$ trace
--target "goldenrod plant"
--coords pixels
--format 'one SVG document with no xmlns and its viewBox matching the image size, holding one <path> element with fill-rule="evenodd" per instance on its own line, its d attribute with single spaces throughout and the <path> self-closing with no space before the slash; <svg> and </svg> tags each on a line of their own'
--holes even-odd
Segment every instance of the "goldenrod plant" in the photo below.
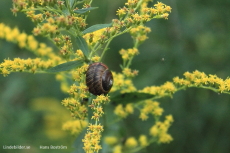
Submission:
<svg viewBox="0 0 230 153">
<path fill-rule="evenodd" d="M 150 145 L 156 144 L 169 143 L 174 140 L 168 131 L 174 120 L 171 114 L 167 115 L 163 114 L 164 110 L 159 104 L 160 99 L 166 97 L 172 97 L 178 91 L 186 89 L 191 87 L 209 89 L 215 92 L 229 94 L 230 86 L 230 79 L 222 79 L 215 75 L 209 75 L 197 70 L 193 72 L 185 72 L 183 78 L 176 77 L 160 86 L 148 86 L 138 90 L 133 83 L 133 78 L 138 75 L 138 70 L 131 69 L 132 62 L 135 57 L 142 52 L 139 48 L 148 38 L 151 28 L 146 26 L 147 22 L 154 19 L 166 19 L 166 22 L 173 8 L 161 2 L 157 2 L 150 7 L 151 0 L 127 0 L 122 7 L 118 8 L 116 12 L 117 18 L 111 19 L 111 23 L 104 23 L 93 25 L 88 25 L 87 20 L 88 16 L 99 8 L 92 5 L 93 0 L 13 0 L 13 5 L 11 10 L 16 17 L 18 13 L 23 13 L 34 22 L 33 36 L 20 31 L 16 26 L 12 28 L 3 23 L 0 23 L 0 38 L 13 43 L 17 44 L 20 48 L 29 50 L 37 56 L 33 58 L 21 59 L 23 58 L 5 59 L 0 65 L 0 73 L 5 77 L 14 72 L 45 73 L 49 73 L 56 76 L 56 78 L 60 83 L 61 90 L 69 95 L 59 103 L 68 109 L 73 120 L 68 120 L 63 125 L 63 130 L 69 131 L 73 135 L 83 144 L 76 147 L 80 152 L 83 151 L 87 153 L 97 153 L 101 151 L 117 153 L 130 153 L 138 152 Z M 121 69 L 120 73 L 112 70 L 113 78 L 113 86 L 111 90 L 108 94 L 94 95 L 90 93 L 86 84 L 86 72 L 90 64 L 96 62 L 102 62 L 106 52 L 110 52 L 109 45 L 116 37 L 126 33 L 132 37 L 133 42 L 133 46 L 125 49 L 121 48 L 117 51 L 121 55 L 122 63 L 117 63 Z M 136 110 L 139 114 L 136 121 L 140 123 L 151 119 L 152 125 L 138 137 L 130 135 L 120 134 L 118 129 L 122 129 L 121 121 L 133 114 Z M 47 37 L 57 48 L 48 47 L 49 46 L 36 40 L 37 35 Z"/>
</svg>

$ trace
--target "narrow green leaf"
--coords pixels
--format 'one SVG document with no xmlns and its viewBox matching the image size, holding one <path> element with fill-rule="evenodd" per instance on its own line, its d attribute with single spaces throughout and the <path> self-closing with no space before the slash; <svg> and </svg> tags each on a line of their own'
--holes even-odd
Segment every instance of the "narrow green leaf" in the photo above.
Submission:
<svg viewBox="0 0 230 153">
<path fill-rule="evenodd" d="M 79 49 L 81 49 L 85 56 L 88 57 L 89 55 L 89 51 L 88 46 L 85 40 L 82 36 L 77 36 L 76 39 L 76 44 L 78 45 Z"/>
<path fill-rule="evenodd" d="M 74 12 L 79 14 L 83 14 L 91 10 L 97 9 L 99 7 L 88 7 L 90 8 L 85 8 L 77 10 L 74 10 Z"/>
<path fill-rule="evenodd" d="M 70 14 L 68 8 L 64 5 L 62 5 L 62 10 L 63 14 L 68 15 Z"/>
<path fill-rule="evenodd" d="M 70 9 L 71 7 L 72 9 L 75 2 L 75 0 L 69 0 Z"/>
<path fill-rule="evenodd" d="M 84 61 L 80 60 L 76 61 L 72 61 L 60 64 L 47 70 L 47 72 L 52 73 L 64 71 L 70 70 L 74 68 L 79 67 L 83 64 Z"/>
<path fill-rule="evenodd" d="M 93 32 L 104 28 L 108 27 L 112 25 L 112 23 L 108 23 L 110 24 L 97 24 L 90 27 L 86 29 L 82 32 L 84 34 Z"/>
<path fill-rule="evenodd" d="M 154 97 L 153 96 L 152 94 L 144 93 L 134 92 L 128 93 L 124 93 L 122 94 L 118 92 L 116 93 L 112 93 L 111 96 L 111 101 L 116 104 L 121 104 L 134 103 L 144 100 Z"/>
</svg>

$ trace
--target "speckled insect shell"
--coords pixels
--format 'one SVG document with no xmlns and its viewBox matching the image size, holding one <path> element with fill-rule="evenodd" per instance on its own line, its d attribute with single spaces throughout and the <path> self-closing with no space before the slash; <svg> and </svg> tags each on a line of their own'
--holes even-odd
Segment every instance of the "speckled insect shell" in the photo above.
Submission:
<svg viewBox="0 0 230 153">
<path fill-rule="evenodd" d="M 89 92 L 95 95 L 107 94 L 110 90 L 113 84 L 113 77 L 111 72 L 105 64 L 97 62 L 98 63 L 93 63 L 89 65 L 88 70 L 86 72 L 86 84 L 89 90 Z"/>
</svg>

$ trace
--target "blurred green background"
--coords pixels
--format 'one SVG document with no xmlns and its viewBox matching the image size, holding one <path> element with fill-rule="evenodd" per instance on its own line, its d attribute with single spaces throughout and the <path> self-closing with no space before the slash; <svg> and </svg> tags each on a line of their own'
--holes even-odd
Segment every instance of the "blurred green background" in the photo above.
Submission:
<svg viewBox="0 0 230 153">
<path fill-rule="evenodd" d="M 147 26 L 151 27 L 152 31 L 149 35 L 149 39 L 140 46 L 140 54 L 134 58 L 131 68 L 139 70 L 139 75 L 134 79 L 134 83 L 139 90 L 147 86 L 156 85 L 160 85 L 167 81 L 171 81 L 173 77 L 178 76 L 182 77 L 184 72 L 197 70 L 205 72 L 207 74 L 215 74 L 224 79 L 230 75 L 230 64 L 229 60 L 230 56 L 230 0 L 224 0 L 212 1 L 208 0 L 162 0 L 162 2 L 172 7 L 172 12 L 167 20 L 160 19 L 148 22 Z M 61 125 L 60 121 L 54 121 L 53 125 L 46 125 L 50 118 L 48 116 L 53 114 L 57 116 L 61 114 L 62 122 L 67 118 L 64 114 L 64 110 L 60 107 L 60 101 L 68 96 L 60 91 L 59 83 L 55 79 L 53 75 L 43 74 L 12 73 L 7 77 L 0 76 L 0 145 L 11 145 L 15 144 L 26 145 L 30 145 L 34 149 L 29 152 L 40 152 L 38 145 L 66 145 L 69 149 L 66 151 L 72 151 L 72 143 L 74 139 L 66 133 L 61 131 Z M 144 152 L 175 153 L 212 153 L 224 153 L 230 151 L 230 124 L 229 120 L 230 116 L 230 95 L 218 94 L 208 90 L 192 88 L 176 93 L 172 99 L 166 98 L 159 100 L 162 106 L 165 110 L 165 114 L 172 114 L 175 120 L 169 132 L 175 140 L 169 144 L 160 145 L 154 144 L 148 147 Z M 99 9 L 93 11 L 88 20 L 89 26 L 95 24 L 111 22 L 111 19 L 116 18 L 115 13 L 118 8 L 123 6 L 126 0 L 117 0 L 115 1 L 103 0 L 93 2 L 93 6 L 99 6 Z M 11 1 L 0 1 L 0 21 L 12 27 L 16 27 L 30 35 L 34 25 L 24 14 L 20 13 L 15 18 L 10 11 L 11 5 Z M 128 34 L 117 37 L 111 44 L 110 48 L 103 60 L 113 71 L 120 72 L 119 64 L 122 62 L 118 51 L 122 48 L 127 48 L 132 47 L 132 40 Z M 0 62 L 9 57 L 11 59 L 17 57 L 26 58 L 35 56 L 31 53 L 21 49 L 15 45 L 4 40 L 0 40 Z M 151 124 L 151 120 L 146 121 L 146 127 L 136 119 L 134 114 L 134 117 L 129 117 L 125 123 L 129 130 L 137 135 L 144 133 L 148 134 L 148 131 L 143 131 L 147 126 Z M 55 105 L 57 111 L 42 108 L 43 104 L 47 102 L 51 109 Z M 51 128 L 56 129 L 55 137 L 45 132 Z M 44 38 L 36 37 L 40 41 L 52 46 L 52 44 Z M 13 150 L 3 150 L 2 152 L 10 152 Z"/>
</svg>

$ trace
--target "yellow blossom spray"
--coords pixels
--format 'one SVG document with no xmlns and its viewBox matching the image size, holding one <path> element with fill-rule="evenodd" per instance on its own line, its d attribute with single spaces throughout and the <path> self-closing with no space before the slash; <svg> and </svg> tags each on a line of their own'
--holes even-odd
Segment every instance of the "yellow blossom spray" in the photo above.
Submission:
<svg viewBox="0 0 230 153">
<path fill-rule="evenodd" d="M 69 95 L 60 102 L 69 112 L 73 120 L 65 122 L 62 127 L 63 130 L 68 131 L 80 141 L 82 146 L 81 151 L 88 153 L 108 152 L 119 153 L 130 153 L 139 152 L 150 145 L 155 144 L 169 143 L 174 140 L 168 131 L 174 120 L 173 116 L 166 114 L 159 101 L 163 97 L 172 97 L 178 91 L 193 87 L 213 90 L 214 92 L 230 94 L 230 79 L 222 79 L 215 75 L 210 74 L 206 74 L 197 70 L 193 72 L 185 72 L 183 78 L 175 77 L 170 81 L 158 86 L 152 85 L 139 89 L 133 84 L 133 78 L 137 76 L 139 71 L 131 68 L 132 62 L 142 51 L 138 47 L 148 39 L 148 35 L 151 31 L 151 27 L 147 27 L 145 23 L 153 19 L 168 19 L 171 12 L 172 8 L 161 2 L 157 2 L 150 7 L 151 0 L 127 0 L 122 7 L 118 8 L 114 13 L 118 16 L 109 23 L 90 25 L 87 20 L 91 13 L 98 8 L 92 5 L 93 0 L 26 0 L 13 0 L 13 5 L 11 10 L 15 16 L 21 11 L 34 23 L 33 36 L 20 31 L 17 27 L 12 28 L 3 23 L 0 23 L 0 38 L 17 45 L 21 48 L 32 52 L 37 57 L 24 59 L 19 58 L 9 59 L 5 59 L 0 64 L 0 74 L 6 77 L 13 72 L 46 73 L 54 74 L 60 83 L 60 90 Z M 94 74 L 99 72 L 104 73 L 101 69 L 97 68 L 93 69 L 89 82 L 93 85 L 95 89 L 108 86 L 106 80 L 113 85 L 110 91 L 96 94 L 90 91 L 86 81 L 86 74 L 90 64 L 97 63 L 101 65 L 106 52 L 109 51 L 109 45 L 115 38 L 126 33 L 130 35 L 133 42 L 133 46 L 129 48 L 121 48 L 117 52 L 121 55 L 122 63 L 116 63 L 121 66 L 120 72 L 111 71 L 113 77 L 112 81 L 103 76 Z M 126 128 L 125 123 L 131 115 L 136 117 L 134 125 L 137 121 L 139 125 L 147 121 L 151 121 L 151 126 L 146 127 L 147 130 L 138 135 L 130 132 Z M 38 42 L 34 36 L 42 36 L 46 37 L 55 45 L 55 49 L 50 47 L 44 43 Z M 79 149 L 78 144 L 73 144 Z M 97 82 L 100 86 L 94 86 Z M 104 72 L 108 72 L 107 67 Z"/>
</svg>

